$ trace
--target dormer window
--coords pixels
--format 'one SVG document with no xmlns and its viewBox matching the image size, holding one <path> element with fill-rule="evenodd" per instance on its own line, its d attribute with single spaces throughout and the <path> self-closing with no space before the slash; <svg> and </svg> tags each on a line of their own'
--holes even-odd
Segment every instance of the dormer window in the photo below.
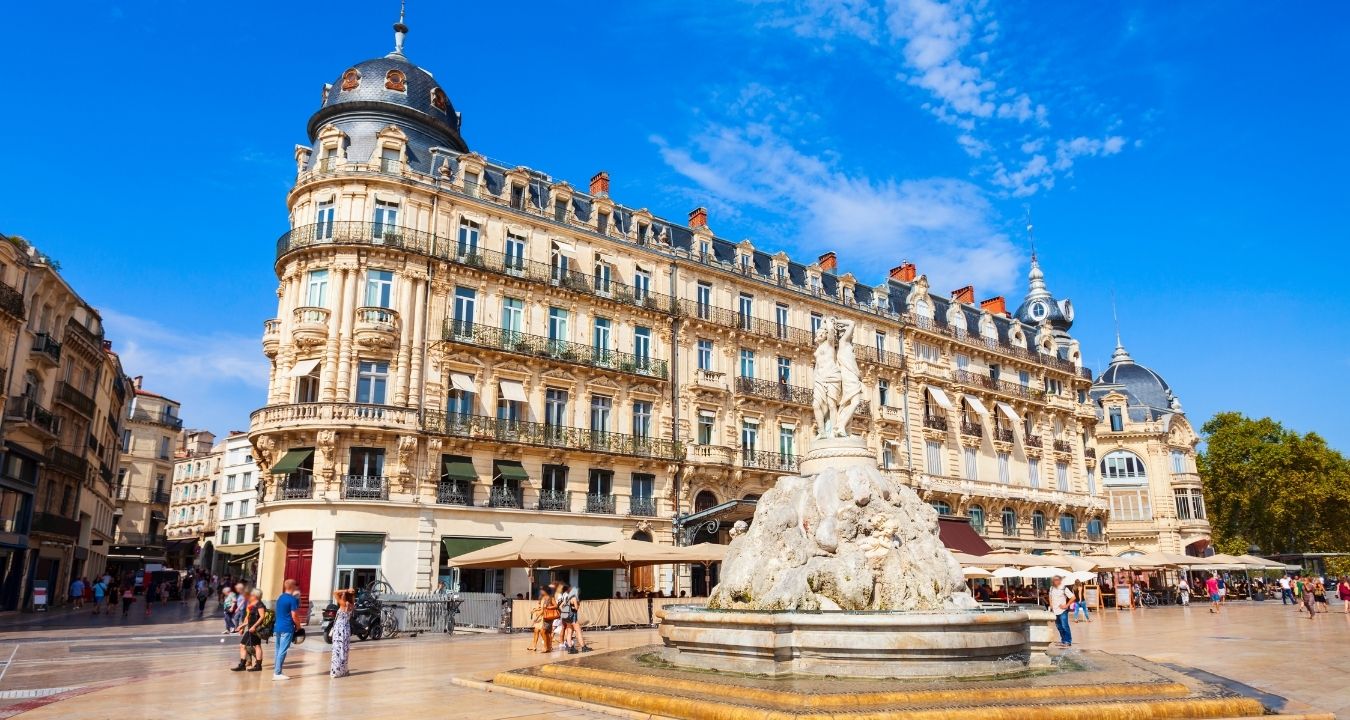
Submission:
<svg viewBox="0 0 1350 720">
<path fill-rule="evenodd" d="M 510 207 L 517 210 L 523 210 L 524 206 L 524 187 L 516 184 L 512 184 L 510 198 Z"/>
<path fill-rule="evenodd" d="M 381 149 L 380 160 L 380 171 L 384 173 L 396 173 L 400 172 L 402 163 L 401 153 L 398 148 L 385 146 Z"/>
<path fill-rule="evenodd" d="M 712 248 L 710 240 L 701 240 L 699 246 L 700 259 L 706 263 L 712 256 Z"/>
<path fill-rule="evenodd" d="M 1123 432 L 1123 415 L 1120 407 L 1111 407 L 1108 412 L 1109 416 L 1111 431 L 1114 432 Z"/>
<path fill-rule="evenodd" d="M 599 233 L 604 234 L 608 231 L 610 217 L 608 213 L 599 213 L 597 216 L 597 229 Z"/>
<path fill-rule="evenodd" d="M 555 221 L 560 223 L 565 222 L 567 209 L 567 199 L 555 198 L 554 203 L 554 211 L 553 216 Z"/>
<path fill-rule="evenodd" d="M 470 197 L 478 197 L 481 180 L 479 174 L 471 173 L 466 170 L 464 174 L 464 193 Z"/>
</svg>

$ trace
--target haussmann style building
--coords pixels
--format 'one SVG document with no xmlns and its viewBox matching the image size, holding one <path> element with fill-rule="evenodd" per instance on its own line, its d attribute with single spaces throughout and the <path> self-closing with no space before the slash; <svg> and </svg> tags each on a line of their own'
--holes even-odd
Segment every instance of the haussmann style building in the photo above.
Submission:
<svg viewBox="0 0 1350 720">
<path fill-rule="evenodd" d="M 447 558 L 527 533 L 595 544 L 630 537 L 668 543 L 723 541 L 732 522 L 751 517 L 754 499 L 795 467 L 811 438 L 812 332 L 830 314 L 850 321 L 869 399 L 851 429 L 869 440 L 884 468 L 954 520 L 954 541 L 1040 552 L 1104 552 L 1110 504 L 1099 477 L 1098 403 L 1090 370 L 1081 365 L 1071 302 L 1053 298 L 1034 259 L 1026 299 L 1011 313 L 1002 297 L 977 300 L 973 287 L 938 293 L 912 263 L 901 263 L 875 286 L 841 270 L 833 252 L 808 263 L 716 236 L 702 207 L 680 222 L 614 200 L 607 173 L 597 173 L 584 190 L 531 168 L 494 163 L 469 148 L 459 113 L 438 81 L 403 55 L 400 24 L 395 52 L 343 69 L 308 122 L 309 143 L 295 148 L 296 181 L 286 198 L 291 225 L 277 240 L 278 311 L 264 323 L 263 349 L 272 367 L 267 405 L 252 414 L 250 436 L 260 470 L 261 582 L 273 591 L 291 576 L 318 602 L 337 588 L 382 579 L 398 590 L 429 590 L 453 579 Z M 585 598 L 636 588 L 705 592 L 710 579 L 696 566 L 679 578 L 647 572 L 573 571 Z M 513 594 L 530 590 L 525 572 L 472 571 L 457 577 L 461 589 Z"/>
</svg>

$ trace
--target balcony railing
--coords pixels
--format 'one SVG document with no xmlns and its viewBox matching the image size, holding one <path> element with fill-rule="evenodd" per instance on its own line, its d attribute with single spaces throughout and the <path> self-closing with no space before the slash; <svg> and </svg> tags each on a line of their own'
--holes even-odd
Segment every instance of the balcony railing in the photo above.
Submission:
<svg viewBox="0 0 1350 720">
<path fill-rule="evenodd" d="M 314 484 L 312 475 L 295 473 L 277 478 L 274 498 L 279 500 L 312 499 L 314 494 Z"/>
<path fill-rule="evenodd" d="M 168 491 L 157 490 L 152 492 L 150 495 L 150 502 L 157 504 L 167 504 L 171 502 L 171 493 Z"/>
<path fill-rule="evenodd" d="M 490 488 L 488 506 L 494 508 L 520 509 L 524 508 L 523 491 L 520 486 L 496 485 Z"/>
<path fill-rule="evenodd" d="M 422 429 L 429 433 L 474 439 L 524 444 L 537 446 L 667 459 L 675 459 L 682 450 L 677 442 L 604 431 L 504 419 L 487 416 L 423 411 Z"/>
<path fill-rule="evenodd" d="M 50 434 L 55 435 L 59 434 L 61 426 L 61 419 L 39 404 L 34 399 L 24 395 L 9 397 L 5 411 L 7 417 L 27 421 L 35 427 Z"/>
<path fill-rule="evenodd" d="M 993 338 L 956 329 L 947 324 L 944 318 L 932 319 L 910 313 L 899 317 L 901 323 L 932 333 L 945 336 L 972 347 L 999 352 L 1061 371 L 1077 375 L 1079 371 L 1073 363 L 1050 354 L 1033 352 L 1024 347 L 1015 345 L 998 338 Z"/>
<path fill-rule="evenodd" d="M 570 499 L 566 490 L 543 490 L 540 494 L 538 504 L 538 509 L 550 511 L 570 511 Z"/>
<path fill-rule="evenodd" d="M 588 493 L 586 497 L 586 512 L 594 514 L 614 514 L 616 505 L 615 496 L 612 494 L 596 494 Z"/>
<path fill-rule="evenodd" d="M 923 419 L 923 426 L 935 430 L 948 431 L 948 424 L 945 417 L 934 415 L 926 415 Z"/>
<path fill-rule="evenodd" d="M 330 316 L 330 309 L 319 307 L 304 306 L 293 309 L 293 318 L 297 325 L 321 325 L 326 327 Z"/>
<path fill-rule="evenodd" d="M 277 241 L 277 258 L 304 247 L 332 245 L 360 245 L 396 248 L 438 258 L 467 267 L 546 284 L 580 294 L 598 298 L 633 307 L 638 307 L 669 314 L 675 307 L 671 297 L 638 285 L 630 285 L 611 278 L 590 275 L 570 269 L 460 244 L 456 240 L 392 225 L 357 221 L 336 221 L 297 227 L 283 234 Z"/>
<path fill-rule="evenodd" d="M 73 386 L 65 382 L 59 382 L 56 387 L 55 397 L 57 401 L 63 402 L 88 418 L 92 418 L 95 411 L 95 401 Z"/>
<path fill-rule="evenodd" d="M 993 431 L 993 439 L 1001 442 L 1010 443 L 1015 442 L 1015 434 L 1013 430 L 1008 428 L 996 427 Z"/>
<path fill-rule="evenodd" d="M 438 504 L 468 506 L 474 506 L 474 484 L 463 482 L 443 482 L 437 485 L 436 501 Z"/>
<path fill-rule="evenodd" d="M 1102 542 L 1105 538 L 1104 533 L 1101 532 L 1085 531 L 1085 538 L 1091 542 Z"/>
<path fill-rule="evenodd" d="M 359 307 L 356 311 L 356 321 L 359 326 L 392 332 L 397 331 L 399 315 L 397 311 L 381 307 Z"/>
<path fill-rule="evenodd" d="M 88 472 L 89 464 L 82 456 L 58 447 L 52 449 L 48 457 L 48 462 L 51 467 L 83 479 Z"/>
<path fill-rule="evenodd" d="M 1043 527 L 1032 527 L 1032 534 L 1034 538 L 1041 539 L 1045 539 L 1049 538 L 1049 533 L 1047 529 Z"/>
<path fill-rule="evenodd" d="M 799 465 L 799 456 L 795 454 L 788 454 L 770 451 L 756 451 L 748 449 L 741 449 L 742 466 L 749 468 L 762 469 L 780 472 L 797 472 Z"/>
<path fill-rule="evenodd" d="M 343 477 L 341 490 L 343 499 L 378 500 L 389 500 L 389 483 L 387 478 L 383 476 L 355 475 L 348 475 Z"/>
<path fill-rule="evenodd" d="M 506 330 L 491 326 L 448 319 L 443 329 L 443 340 L 491 348 L 515 354 L 541 358 L 655 378 L 666 379 L 668 375 L 667 361 L 563 340 L 554 340 L 541 336 Z"/>
<path fill-rule="evenodd" d="M 982 425 L 977 422 L 971 422 L 963 420 L 960 427 L 961 434 L 973 437 L 984 437 L 984 430 Z"/>
<path fill-rule="evenodd" d="M 899 368 L 903 366 L 903 355 L 889 351 L 881 350 L 873 346 L 859 345 L 854 347 L 856 356 L 859 361 Z"/>
<path fill-rule="evenodd" d="M 58 342 L 47 333 L 37 333 L 34 337 L 33 343 L 31 348 L 34 353 L 49 360 L 54 363 L 60 363 L 62 344 Z"/>
<path fill-rule="evenodd" d="M 1027 434 L 1024 438 L 1024 445 L 1028 447 L 1041 448 L 1043 447 L 1043 441 L 1040 435 Z"/>
<path fill-rule="evenodd" d="M 130 420 L 137 422 L 153 424 L 164 426 L 174 430 L 178 430 L 182 428 L 182 419 L 178 417 L 165 412 L 153 412 L 146 410 L 137 409 L 132 414 Z"/>
<path fill-rule="evenodd" d="M 786 403 L 809 406 L 812 402 L 812 389 L 778 382 L 747 377 L 737 377 L 735 387 L 738 394 L 774 400 Z"/>
<path fill-rule="evenodd" d="M 1073 445 L 1070 441 L 1062 440 L 1053 440 L 1053 448 L 1055 452 L 1071 453 L 1073 449 Z"/>
<path fill-rule="evenodd" d="M 725 446 L 706 444 L 690 444 L 685 447 L 687 461 L 704 464 L 731 464 L 734 457 L 734 448 Z"/>
<path fill-rule="evenodd" d="M 61 516 L 53 513 L 39 512 L 34 514 L 31 530 L 35 532 L 39 532 L 75 538 L 79 536 L 81 527 L 79 521 Z"/>
<path fill-rule="evenodd" d="M 1070 540 L 1079 540 L 1078 531 L 1074 529 L 1059 528 L 1059 535 L 1061 539 Z"/>
<path fill-rule="evenodd" d="M 399 427 L 411 427 L 416 425 L 418 414 L 416 410 L 397 406 L 357 403 L 289 403 L 280 405 L 267 406 L 254 411 L 251 415 L 251 426 L 256 429 L 264 427 L 290 427 L 296 424 L 318 425 L 333 424 L 378 428 Z"/>
<path fill-rule="evenodd" d="M 115 538 L 114 545 L 150 547 L 161 547 L 165 545 L 167 538 L 166 533 L 153 534 L 141 532 L 126 532 L 118 531 Z"/>
<path fill-rule="evenodd" d="M 0 310 L 7 313 L 16 319 L 22 320 L 25 316 L 25 305 L 23 296 L 19 291 L 5 283 L 0 282 Z"/>
<path fill-rule="evenodd" d="M 629 506 L 629 515 L 647 517 L 656 517 L 656 503 L 655 498 L 634 496 L 630 497 Z"/>
<path fill-rule="evenodd" d="M 1095 460 L 1097 456 L 1096 448 L 1090 447 L 1086 447 L 1084 450 L 1085 459 L 1086 458 L 1090 460 Z"/>
<path fill-rule="evenodd" d="M 772 321 L 736 311 L 688 299 L 679 299 L 678 310 L 681 315 L 710 322 L 720 326 L 733 328 L 765 338 L 775 339 L 806 347 L 812 346 L 811 333 L 807 330 Z"/>
</svg>

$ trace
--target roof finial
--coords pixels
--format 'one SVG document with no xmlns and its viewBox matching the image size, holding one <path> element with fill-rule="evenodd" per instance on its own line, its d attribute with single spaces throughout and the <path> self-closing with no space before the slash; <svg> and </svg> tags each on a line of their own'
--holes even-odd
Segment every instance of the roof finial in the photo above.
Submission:
<svg viewBox="0 0 1350 720">
<path fill-rule="evenodd" d="M 403 56 L 403 46 L 405 37 L 409 30 L 404 21 L 405 20 L 406 0 L 401 0 L 400 7 L 400 16 L 398 22 L 393 25 L 395 33 L 395 48 L 392 55 Z"/>
<path fill-rule="evenodd" d="M 1115 291 L 1111 290 L 1111 297 L 1113 320 L 1115 326 L 1116 340 L 1116 346 L 1111 358 L 1110 365 L 1115 365 L 1123 363 L 1133 363 L 1132 358 L 1123 346 L 1121 339 L 1120 326 L 1117 311 Z"/>
<path fill-rule="evenodd" d="M 1031 211 L 1029 204 L 1024 205 L 1026 220 L 1026 230 L 1031 250 L 1031 260 L 1033 264 L 1037 264 L 1037 257 Z"/>
</svg>

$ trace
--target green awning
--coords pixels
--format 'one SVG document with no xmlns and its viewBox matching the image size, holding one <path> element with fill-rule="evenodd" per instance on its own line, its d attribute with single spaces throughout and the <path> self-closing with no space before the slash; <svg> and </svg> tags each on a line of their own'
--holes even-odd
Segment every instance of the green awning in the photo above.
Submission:
<svg viewBox="0 0 1350 720">
<path fill-rule="evenodd" d="M 312 448 L 291 449 L 271 468 L 271 474 L 289 474 L 294 472 L 312 456 L 314 451 Z"/>
<path fill-rule="evenodd" d="M 477 473 L 469 457 L 460 456 L 445 456 L 443 463 L 443 475 L 452 480 L 465 480 L 472 483 L 477 480 Z"/>
<path fill-rule="evenodd" d="M 445 560 L 478 550 L 507 542 L 510 538 L 449 537 L 442 537 L 443 550 L 442 565 L 446 564 Z"/>
<path fill-rule="evenodd" d="M 522 465 L 519 461 L 498 460 L 496 463 L 497 474 L 504 479 L 511 480 L 528 481 L 529 477 Z"/>
</svg>

